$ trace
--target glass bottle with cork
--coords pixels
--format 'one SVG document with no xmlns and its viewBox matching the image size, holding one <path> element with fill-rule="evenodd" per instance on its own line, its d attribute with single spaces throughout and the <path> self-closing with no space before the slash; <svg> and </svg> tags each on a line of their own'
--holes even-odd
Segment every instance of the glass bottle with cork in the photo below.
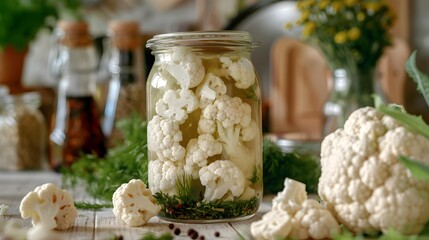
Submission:
<svg viewBox="0 0 429 240">
<path fill-rule="evenodd" d="M 122 140 L 121 132 L 116 128 L 115 124 L 122 119 L 128 118 L 133 113 L 139 114 L 141 118 L 145 119 L 146 113 L 145 74 L 143 52 L 141 46 L 139 27 L 138 22 L 132 21 L 115 20 L 110 22 L 108 26 L 108 38 L 106 44 L 100 67 L 100 75 L 104 78 L 108 78 L 108 89 L 105 108 L 104 109 L 104 117 L 102 125 L 103 132 L 108 139 L 108 146 L 114 145 Z"/>
<path fill-rule="evenodd" d="M 51 168 L 57 170 L 62 166 L 68 167 L 79 158 L 82 153 L 95 154 L 102 158 L 106 153 L 105 138 L 102 132 L 99 108 L 94 97 L 96 86 L 98 58 L 91 35 L 89 33 L 87 23 L 83 22 L 65 21 L 60 21 L 55 32 L 57 58 L 55 64 L 59 78 L 56 109 L 53 115 L 52 125 L 52 130 L 50 136 L 50 149 L 49 160 Z"/>
</svg>

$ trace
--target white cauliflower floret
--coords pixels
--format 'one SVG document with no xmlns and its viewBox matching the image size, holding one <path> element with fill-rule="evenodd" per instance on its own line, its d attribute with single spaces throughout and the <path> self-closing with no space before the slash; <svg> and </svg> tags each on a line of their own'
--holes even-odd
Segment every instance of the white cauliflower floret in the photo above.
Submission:
<svg viewBox="0 0 429 240">
<path fill-rule="evenodd" d="M 3 204 L 1 204 L 0 207 L 0 216 L 3 216 L 7 214 L 9 207 L 7 205 Z"/>
<path fill-rule="evenodd" d="M 9 239 L 12 240 L 29 240 L 28 234 L 28 228 L 23 226 L 19 223 L 17 219 L 9 219 L 4 225 L 0 225 L 0 239 L 5 240 Z"/>
<path fill-rule="evenodd" d="M 72 226 L 77 216 L 77 213 L 72 196 L 66 191 L 59 188 L 54 184 L 49 183 L 36 187 L 34 191 L 29 192 L 22 200 L 20 206 L 20 210 L 22 218 L 26 219 L 31 217 L 33 226 L 42 225 L 48 229 L 54 229 L 65 230 Z"/>
<path fill-rule="evenodd" d="M 175 161 L 180 161 L 184 159 L 185 153 L 185 148 L 179 144 L 182 140 L 182 133 L 179 128 L 179 124 L 171 119 L 164 119 L 161 117 L 156 115 L 149 121 L 147 129 L 148 141 L 148 150 L 156 152 L 159 158 L 164 159 Z"/>
<path fill-rule="evenodd" d="M 429 219 L 429 182 L 415 179 L 407 169 L 398 161 L 398 157 L 402 155 L 415 159 L 427 164 L 429 163 L 429 140 L 408 130 L 399 124 L 392 118 L 379 112 L 375 108 L 367 107 L 359 109 L 352 113 L 345 124 L 344 129 L 339 129 L 325 138 L 322 143 L 321 152 L 321 164 L 322 172 L 319 181 L 319 194 L 326 203 L 328 208 L 342 224 L 355 233 L 369 233 L 381 231 L 386 232 L 392 228 L 404 234 L 418 234 Z"/>
<path fill-rule="evenodd" d="M 196 95 L 199 99 L 199 106 L 200 108 L 204 108 L 208 106 L 211 102 L 212 103 L 218 96 L 226 94 L 227 88 L 222 79 L 212 73 L 208 73 L 205 78 L 202 84 L 198 87 L 196 91 Z"/>
<path fill-rule="evenodd" d="M 236 61 L 234 61 L 231 59 L 227 57 L 220 57 L 220 62 L 222 63 L 222 67 L 235 81 L 235 86 L 238 88 L 242 89 L 246 89 L 253 85 L 255 83 L 256 77 L 252 62 L 248 59 L 244 57 L 241 58 Z"/>
<path fill-rule="evenodd" d="M 173 47 L 172 52 L 171 61 L 166 62 L 162 66 L 170 75 L 174 77 L 182 89 L 186 89 L 193 88 L 199 85 L 203 81 L 205 74 L 205 70 L 201 58 L 194 53 L 190 51 L 184 47 Z"/>
<path fill-rule="evenodd" d="M 163 161 L 163 160 L 158 159 L 156 160 L 149 160 L 149 169 L 148 176 L 150 188 L 153 193 L 160 192 L 171 195 L 177 195 L 176 188 L 176 181 L 185 174 L 183 169 L 184 165 L 182 161 L 177 161 L 173 162 L 168 160 Z"/>
<path fill-rule="evenodd" d="M 184 123 L 187 118 L 188 118 L 188 114 L 192 112 L 198 108 L 198 100 L 194 94 L 191 90 L 183 89 L 177 90 L 170 90 L 166 91 L 162 98 L 156 102 L 155 110 L 158 115 L 164 118 L 168 119 L 172 119 L 180 124 Z"/>
<path fill-rule="evenodd" d="M 152 195 L 150 190 L 146 188 L 145 184 L 142 180 L 138 179 L 133 179 L 128 182 L 130 183 L 123 184 L 114 192 L 112 201 L 113 203 L 113 212 L 116 218 L 120 219 L 124 222 L 129 226 L 141 226 L 147 223 L 149 219 L 158 214 L 160 207 L 155 204 L 155 199 Z"/>
<path fill-rule="evenodd" d="M 235 165 L 242 170 L 246 177 L 250 177 L 251 171 L 255 163 L 255 156 L 254 149 L 249 149 L 244 145 L 243 141 L 252 141 L 260 132 L 256 122 L 252 121 L 251 108 L 249 104 L 245 103 L 238 97 L 231 97 L 227 95 L 222 95 L 213 102 L 203 109 L 201 117 L 199 121 L 198 128 L 198 133 L 205 133 L 214 134 L 217 129 L 218 141 L 222 143 L 225 155 L 222 159 L 228 159 L 234 162 Z"/>
<path fill-rule="evenodd" d="M 270 211 L 263 215 L 261 220 L 251 223 L 251 233 L 255 240 L 264 240 L 281 239 L 285 239 L 290 232 L 292 227 L 291 223 L 291 219 L 288 213 L 283 211 Z"/>
<path fill-rule="evenodd" d="M 199 171 L 201 167 L 207 166 L 207 159 L 222 152 L 222 146 L 212 135 L 208 134 L 199 135 L 197 139 L 191 139 L 188 144 L 186 150 L 186 154 L 185 158 L 186 162 L 184 169 L 186 173 L 194 179 L 198 178 Z"/>
<path fill-rule="evenodd" d="M 55 231 L 51 229 L 49 229 L 42 225 L 36 225 L 28 230 L 27 235 L 26 233 L 27 237 L 26 240 L 59 240 L 65 238 L 59 234 L 58 231 Z"/>
<path fill-rule="evenodd" d="M 254 140 L 259 131 L 259 127 L 256 122 L 257 121 L 251 120 L 249 126 L 242 128 L 240 132 L 240 137 L 242 140 L 243 141 L 249 141 Z"/>
<path fill-rule="evenodd" d="M 315 200 L 307 199 L 307 194 L 305 190 L 305 184 L 286 178 L 284 184 L 285 188 L 273 200 L 273 205 L 272 210 L 263 216 L 261 220 L 251 224 L 251 234 L 258 240 L 283 239 L 287 238 L 296 239 L 329 239 L 335 233 L 339 231 L 339 225 L 331 213 Z"/>
<path fill-rule="evenodd" d="M 218 160 L 206 166 L 202 167 L 199 172 L 199 176 L 201 183 L 205 188 L 204 199 L 208 201 L 212 201 L 220 199 L 228 193 L 235 197 L 239 197 L 243 193 L 246 179 L 240 169 L 235 166 L 235 164 L 230 161 L 226 160 Z"/>
</svg>

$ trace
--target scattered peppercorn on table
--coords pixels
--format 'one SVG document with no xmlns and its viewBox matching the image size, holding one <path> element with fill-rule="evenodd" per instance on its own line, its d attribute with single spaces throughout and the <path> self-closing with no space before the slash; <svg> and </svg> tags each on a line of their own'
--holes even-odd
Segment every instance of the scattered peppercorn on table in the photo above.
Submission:
<svg viewBox="0 0 429 240">
<path fill-rule="evenodd" d="M 142 227 L 128 227 L 119 220 L 115 219 L 111 208 L 106 208 L 98 211 L 78 209 L 78 216 L 74 224 L 70 229 L 63 231 L 54 231 L 60 235 L 60 239 L 97 239 L 101 240 L 114 239 L 122 239 L 127 240 L 140 239 L 149 232 L 159 236 L 165 233 L 171 233 L 175 239 L 192 239 L 192 237 L 197 237 L 194 239 L 251 239 L 250 228 L 250 223 L 260 219 L 262 215 L 270 210 L 271 206 L 271 198 L 263 201 L 256 215 L 245 221 L 205 224 L 188 224 L 168 222 L 155 217 Z M 31 227 L 31 219 L 22 219 L 20 213 L 19 208 L 21 200 L 28 192 L 33 191 L 36 187 L 46 183 L 53 183 L 61 187 L 61 175 L 53 172 L 43 171 L 35 171 L 33 172 L 0 172 L 0 205 L 7 205 L 8 209 L 5 215 L 0 215 L 0 239 L 2 239 L 2 230 L 7 223 L 12 220 L 17 222 L 27 230 Z M 66 189 L 72 194 L 75 201 L 81 201 L 94 202 L 94 200 L 86 194 L 84 190 L 75 189 L 71 190 Z"/>
</svg>

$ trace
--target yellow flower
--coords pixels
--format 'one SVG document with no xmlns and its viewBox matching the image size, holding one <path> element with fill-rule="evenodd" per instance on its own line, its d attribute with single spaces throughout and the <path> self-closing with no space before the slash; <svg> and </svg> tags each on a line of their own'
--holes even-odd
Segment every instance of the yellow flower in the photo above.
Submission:
<svg viewBox="0 0 429 240">
<path fill-rule="evenodd" d="M 303 10 L 309 7 L 310 7 L 315 4 L 315 0 L 302 0 L 300 1 L 299 1 L 297 5 L 298 9 Z"/>
<path fill-rule="evenodd" d="M 340 1 L 336 1 L 332 3 L 332 7 L 336 13 L 337 12 L 340 11 L 343 7 L 344 6 L 342 2 Z"/>
<path fill-rule="evenodd" d="M 347 38 L 347 33 L 344 31 L 340 31 L 342 32 L 338 32 L 335 36 L 334 39 L 335 43 L 340 44 L 342 44 L 346 42 Z"/>
<path fill-rule="evenodd" d="M 348 39 L 353 41 L 358 39 L 360 37 L 361 33 L 360 29 L 356 28 L 358 27 L 354 27 L 350 29 L 347 33 L 347 35 Z"/>
<path fill-rule="evenodd" d="M 366 17 L 364 13 L 363 12 L 359 12 L 357 15 L 357 17 L 358 21 L 362 21 L 361 22 L 365 20 Z"/>
<path fill-rule="evenodd" d="M 301 14 L 300 18 L 301 22 L 305 22 L 308 18 L 310 14 L 310 12 L 308 11 L 303 11 Z"/>
<path fill-rule="evenodd" d="M 329 1 L 327 0 L 321 0 L 319 4 L 319 8 L 322 10 L 326 9 L 327 5 L 328 7 Z"/>
<path fill-rule="evenodd" d="M 314 31 L 316 26 L 314 22 L 307 22 L 304 26 L 303 32 L 302 34 L 304 38 L 308 38 Z"/>
<path fill-rule="evenodd" d="M 357 0 L 345 0 L 345 5 L 349 7 L 350 7 L 356 4 Z"/>
<path fill-rule="evenodd" d="M 379 10 L 382 6 L 383 5 L 379 2 L 367 2 L 369 3 L 365 3 L 365 8 L 370 12 L 375 12 Z"/>
<path fill-rule="evenodd" d="M 288 30 L 292 29 L 293 25 L 292 23 L 287 23 L 286 25 L 285 23 L 285 28 Z"/>
</svg>

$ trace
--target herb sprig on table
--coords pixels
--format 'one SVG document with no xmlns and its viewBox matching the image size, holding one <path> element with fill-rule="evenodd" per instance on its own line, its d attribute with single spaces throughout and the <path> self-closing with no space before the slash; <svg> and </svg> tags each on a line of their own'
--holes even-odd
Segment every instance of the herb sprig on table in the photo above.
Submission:
<svg viewBox="0 0 429 240">
<path fill-rule="evenodd" d="M 147 123 L 136 114 L 133 114 L 130 118 L 118 122 L 118 126 L 124 136 L 124 143 L 111 148 L 105 158 L 99 158 L 92 154 L 84 155 L 70 167 L 62 169 L 63 179 L 63 185 L 72 187 L 82 183 L 84 184 L 88 193 L 95 198 L 111 202 L 113 193 L 121 184 L 129 182 L 132 179 L 141 179 L 147 184 L 148 161 L 147 152 Z"/>
</svg>

